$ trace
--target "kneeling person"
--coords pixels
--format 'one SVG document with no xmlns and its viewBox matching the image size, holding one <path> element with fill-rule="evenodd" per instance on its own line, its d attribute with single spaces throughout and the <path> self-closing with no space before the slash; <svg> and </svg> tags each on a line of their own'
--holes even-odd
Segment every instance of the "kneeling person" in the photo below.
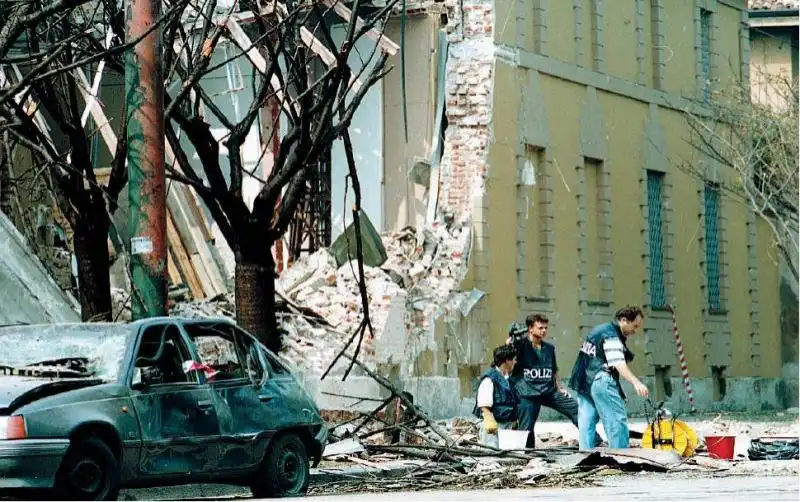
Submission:
<svg viewBox="0 0 800 502">
<path fill-rule="evenodd" d="M 508 378 L 516 363 L 516 353 L 513 347 L 508 345 L 503 345 L 495 349 L 493 353 L 493 366 L 483 374 L 478 390 L 474 412 L 475 416 L 483 419 L 480 432 L 480 439 L 482 443 L 496 448 L 499 446 L 498 429 L 512 429 L 517 417 L 517 404 L 516 397 L 509 383 Z"/>
</svg>

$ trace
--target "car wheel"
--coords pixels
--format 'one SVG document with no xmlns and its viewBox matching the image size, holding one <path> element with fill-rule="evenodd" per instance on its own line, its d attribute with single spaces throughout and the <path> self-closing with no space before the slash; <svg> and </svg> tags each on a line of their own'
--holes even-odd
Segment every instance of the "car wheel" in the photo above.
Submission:
<svg viewBox="0 0 800 502">
<path fill-rule="evenodd" d="M 106 443 L 96 438 L 88 438 L 79 440 L 70 446 L 59 470 L 56 480 L 56 489 L 57 495 L 68 500 L 116 500 L 119 492 L 119 464 L 117 459 Z"/>
<path fill-rule="evenodd" d="M 251 486 L 254 497 L 261 498 L 274 498 L 298 496 L 306 493 L 309 485 L 310 473 L 309 457 L 304 442 L 295 434 L 285 434 L 275 438 L 269 445 Z"/>
</svg>

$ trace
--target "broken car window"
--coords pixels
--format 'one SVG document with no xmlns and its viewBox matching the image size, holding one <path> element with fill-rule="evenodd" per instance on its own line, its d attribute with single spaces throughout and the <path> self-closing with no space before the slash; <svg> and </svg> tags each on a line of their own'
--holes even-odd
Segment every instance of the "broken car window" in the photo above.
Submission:
<svg viewBox="0 0 800 502">
<path fill-rule="evenodd" d="M 187 325 L 185 329 L 194 343 L 201 362 L 217 372 L 213 377 L 215 381 L 245 378 L 245 373 L 240 362 L 233 336 L 229 333 L 209 327 L 198 325 Z"/>
<path fill-rule="evenodd" d="M 125 325 L 110 323 L 72 323 L 66 324 L 9 326 L 0 328 L 0 374 L 15 374 L 28 376 L 54 378 L 68 377 L 75 378 L 87 377 L 96 378 L 106 381 L 114 381 L 119 377 L 126 348 L 128 344 L 130 330 Z"/>
<path fill-rule="evenodd" d="M 187 347 L 177 326 L 173 324 L 149 326 L 142 335 L 141 342 L 136 355 L 135 364 L 141 372 L 141 381 L 148 385 L 183 383 L 191 383 L 196 382 L 196 377 L 192 374 L 188 374 L 185 370 L 185 363 L 191 363 L 191 358 Z"/>
</svg>

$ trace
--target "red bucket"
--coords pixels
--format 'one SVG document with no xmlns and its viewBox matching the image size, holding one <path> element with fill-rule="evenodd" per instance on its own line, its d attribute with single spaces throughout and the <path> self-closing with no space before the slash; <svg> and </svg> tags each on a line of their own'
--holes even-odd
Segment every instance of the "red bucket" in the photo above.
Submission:
<svg viewBox="0 0 800 502">
<path fill-rule="evenodd" d="M 731 460 L 734 458 L 735 436 L 706 436 L 705 439 L 706 447 L 710 457 L 725 460 Z"/>
</svg>

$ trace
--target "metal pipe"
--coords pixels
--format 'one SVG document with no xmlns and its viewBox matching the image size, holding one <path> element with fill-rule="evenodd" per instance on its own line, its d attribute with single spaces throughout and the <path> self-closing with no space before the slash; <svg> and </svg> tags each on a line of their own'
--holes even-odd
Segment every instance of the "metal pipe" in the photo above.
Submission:
<svg viewBox="0 0 800 502">
<path fill-rule="evenodd" d="M 128 119 L 127 138 L 128 144 L 129 202 L 130 262 L 132 282 L 132 319 L 167 315 L 167 268 L 166 211 L 164 110 L 160 31 L 156 28 L 125 54 L 125 85 Z M 126 0 L 126 39 L 132 40 L 144 34 L 160 17 L 161 0 Z"/>
</svg>

